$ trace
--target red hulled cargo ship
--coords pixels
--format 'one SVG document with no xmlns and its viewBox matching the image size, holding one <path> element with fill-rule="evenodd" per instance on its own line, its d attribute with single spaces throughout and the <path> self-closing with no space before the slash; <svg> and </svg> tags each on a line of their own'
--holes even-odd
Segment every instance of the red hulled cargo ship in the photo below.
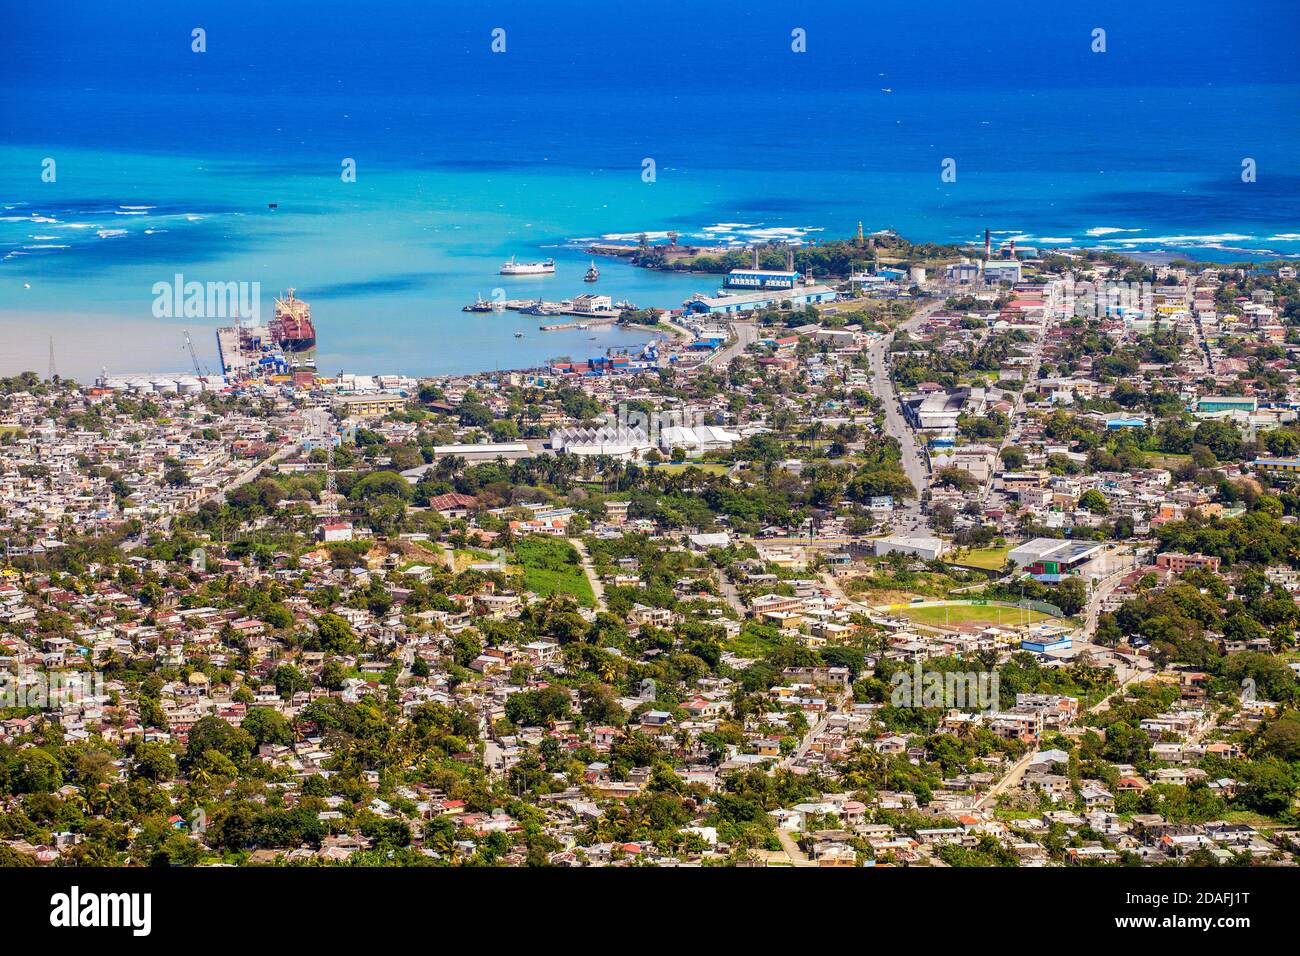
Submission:
<svg viewBox="0 0 1300 956">
<path fill-rule="evenodd" d="M 296 299 L 294 294 L 295 290 L 290 288 L 285 298 L 276 298 L 274 316 L 269 328 L 274 345 L 289 354 L 312 351 L 316 345 L 316 331 L 310 316 L 310 306 L 305 301 Z"/>
</svg>

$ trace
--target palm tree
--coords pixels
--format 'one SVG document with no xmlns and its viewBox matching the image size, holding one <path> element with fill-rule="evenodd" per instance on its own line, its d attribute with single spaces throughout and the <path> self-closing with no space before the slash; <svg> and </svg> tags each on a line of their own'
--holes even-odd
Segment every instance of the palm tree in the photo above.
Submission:
<svg viewBox="0 0 1300 956">
<path fill-rule="evenodd" d="M 432 848 L 454 865 L 458 862 L 459 850 L 454 836 L 454 832 L 445 828 L 439 830 L 433 837 L 431 841 Z"/>
</svg>

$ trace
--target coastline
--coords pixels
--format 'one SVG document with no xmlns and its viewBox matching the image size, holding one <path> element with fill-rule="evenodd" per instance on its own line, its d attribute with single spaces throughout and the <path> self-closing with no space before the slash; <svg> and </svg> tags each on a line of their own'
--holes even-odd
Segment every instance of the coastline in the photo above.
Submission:
<svg viewBox="0 0 1300 956">
<path fill-rule="evenodd" d="M 212 320 L 183 320 L 125 319 L 110 315 L 73 315 L 0 308 L 0 327 L 5 347 L 0 353 L 0 377 L 30 372 L 47 375 L 50 347 L 53 338 L 55 369 L 60 375 L 86 384 L 106 369 L 112 375 L 192 374 L 192 363 L 184 344 L 184 334 L 190 331 L 198 360 L 212 370 L 220 366 Z M 689 330 L 663 321 L 656 326 L 610 323 L 570 334 L 539 331 L 535 325 L 525 325 L 537 339 L 555 345 L 546 349 L 552 357 L 586 358 L 583 347 L 595 354 L 609 348 L 638 348 L 656 337 L 676 341 L 691 338 Z M 316 352 L 320 374 L 348 371 L 361 374 L 398 373 L 423 378 L 475 377 L 486 374 L 520 374 L 540 371 L 548 367 L 542 360 L 509 365 L 510 351 L 503 351 L 504 362 L 411 373 L 383 353 L 342 351 L 328 342 Z M 500 335 L 512 335 L 512 325 L 497 330 Z M 564 348 L 577 342 L 580 348 Z"/>
<path fill-rule="evenodd" d="M 191 360 L 182 352 L 184 331 L 192 332 L 199 359 L 214 369 L 218 363 L 212 324 L 209 320 L 155 320 L 126 318 L 109 313 L 69 315 L 66 311 L 0 308 L 0 329 L 4 330 L 6 348 L 0 359 L 0 375 L 48 370 L 51 336 L 54 340 L 55 366 L 60 373 L 87 382 L 105 368 L 115 373 L 189 372 Z M 442 368 L 411 364 L 412 349 L 404 349 L 402 361 L 395 362 L 383 343 L 363 335 L 361 348 L 356 346 L 357 327 L 325 325 L 325 345 L 318 354 L 322 374 L 328 369 L 395 372 L 430 378 L 455 378 L 497 373 L 525 374 L 547 367 L 541 360 L 509 365 L 512 350 L 509 337 L 518 330 L 547 344 L 542 350 L 550 356 L 580 359 L 612 347 L 636 347 L 656 336 L 667 336 L 675 342 L 690 337 L 689 331 L 671 322 L 650 326 L 612 322 L 569 331 L 541 331 L 534 317 L 515 313 L 512 321 L 500 322 L 493 315 L 466 326 L 463 316 L 457 318 L 459 333 L 479 337 L 486 330 L 503 344 L 493 352 L 493 360 Z M 1204 264 L 1280 262 L 1276 257 L 1206 256 L 1203 250 L 1176 249 L 1120 250 L 1094 245 L 1054 247 L 1039 252 L 1112 253 L 1154 266 L 1183 259 Z M 721 272 L 669 269 L 631 263 L 625 255 L 613 256 L 625 269 L 650 276 L 692 279 L 698 286 L 702 277 L 720 278 Z M 580 256 L 601 255 L 588 246 Z M 718 251 L 737 252 L 737 248 L 718 247 Z M 328 301 L 319 313 L 330 314 Z"/>
</svg>

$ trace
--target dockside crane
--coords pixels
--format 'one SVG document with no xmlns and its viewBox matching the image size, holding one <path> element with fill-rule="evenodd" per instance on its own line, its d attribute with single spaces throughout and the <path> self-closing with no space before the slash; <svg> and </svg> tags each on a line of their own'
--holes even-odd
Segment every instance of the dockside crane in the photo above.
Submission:
<svg viewBox="0 0 1300 956">
<path fill-rule="evenodd" d="M 189 332 L 187 329 L 184 333 L 185 346 L 191 358 L 196 375 L 201 382 L 206 385 L 209 380 L 209 374 L 206 366 L 202 366 L 198 357 Z"/>
</svg>

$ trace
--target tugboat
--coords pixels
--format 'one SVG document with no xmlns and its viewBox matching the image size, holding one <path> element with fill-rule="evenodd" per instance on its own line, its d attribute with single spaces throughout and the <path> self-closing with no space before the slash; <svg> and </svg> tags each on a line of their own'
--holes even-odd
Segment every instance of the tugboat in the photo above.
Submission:
<svg viewBox="0 0 1300 956">
<path fill-rule="evenodd" d="M 584 277 L 584 282 L 593 283 L 599 280 L 599 272 L 593 260 Z"/>
<path fill-rule="evenodd" d="M 495 303 L 491 300 L 484 299 L 479 293 L 474 303 L 462 307 L 462 311 L 467 312 L 490 312 L 495 311 Z"/>
</svg>

